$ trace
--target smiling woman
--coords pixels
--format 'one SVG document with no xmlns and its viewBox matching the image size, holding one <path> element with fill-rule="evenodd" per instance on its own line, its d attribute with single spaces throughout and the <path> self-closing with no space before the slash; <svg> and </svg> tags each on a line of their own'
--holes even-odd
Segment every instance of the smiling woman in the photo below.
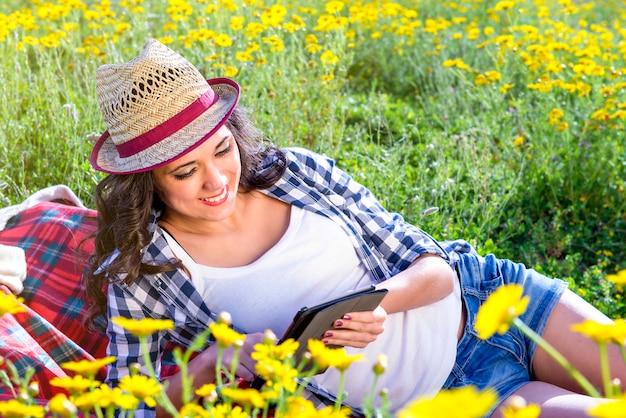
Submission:
<svg viewBox="0 0 626 418">
<path fill-rule="evenodd" d="M 530 339 L 512 329 L 483 341 L 475 331 L 476 314 L 490 294 L 508 284 L 516 284 L 529 304 L 520 319 L 558 349 L 595 384 L 603 380 L 597 362 L 590 360 L 597 346 L 572 332 L 569 325 L 588 318 L 607 323 L 612 322 L 567 289 L 565 281 L 552 279 L 509 260 L 479 256 L 465 240 L 439 242 L 420 229 L 382 207 L 372 193 L 324 156 L 302 148 L 276 148 L 257 131 L 238 102 L 240 88 L 232 79 L 205 79 L 189 61 L 157 41 L 149 40 L 139 56 L 127 63 L 104 65 L 96 74 L 98 100 L 107 129 L 93 149 L 91 165 L 108 174 L 95 189 L 99 220 L 95 248 L 88 275 L 88 290 L 94 301 L 92 319 L 107 315 L 108 354 L 116 359 L 108 367 L 107 382 L 119 385 L 139 361 L 142 371 L 155 370 L 158 375 L 166 345 L 171 342 L 187 347 L 225 312 L 231 314 L 233 330 L 245 336 L 236 353 L 209 340 L 188 366 L 195 387 L 220 381 L 215 364 L 222 364 L 246 381 L 256 377 L 253 347 L 265 339 L 265 330 L 282 336 L 296 311 L 371 286 L 388 290 L 380 305 L 371 311 L 348 313 L 332 320 L 318 344 L 347 347 L 347 358 L 363 358 L 345 370 L 331 368 L 314 376 L 306 389 L 330 404 L 338 397 L 357 414 L 375 383 L 386 390 L 391 413 L 396 413 L 415 398 L 472 384 L 480 390 L 494 389 L 500 400 L 489 412 L 499 417 L 499 406 L 511 396 L 520 394 L 553 414 L 581 415 L 599 400 L 580 394 L 581 388 Z M 148 318 L 173 322 L 173 327 L 140 337 L 119 325 L 119 316 L 140 322 Z M 168 378 L 167 395 L 178 408 L 182 402 L 182 376 L 175 375 Z M 626 383 L 626 370 L 616 346 L 609 353 L 616 367 L 613 373 Z M 166 416 L 166 410 L 143 403 L 134 416 Z M 381 352 L 389 358 L 385 374 L 374 378 L 372 371 Z"/>
</svg>

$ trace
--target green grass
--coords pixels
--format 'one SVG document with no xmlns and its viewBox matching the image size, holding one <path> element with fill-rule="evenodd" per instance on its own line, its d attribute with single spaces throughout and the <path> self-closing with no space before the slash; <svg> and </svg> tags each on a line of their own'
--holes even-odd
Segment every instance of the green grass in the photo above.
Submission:
<svg viewBox="0 0 626 418">
<path fill-rule="evenodd" d="M 375 193 L 389 210 L 397 211 L 439 239 L 465 238 L 479 250 L 520 261 L 549 275 L 568 279 L 572 288 L 612 317 L 626 315 L 622 291 L 604 279 L 604 275 L 626 267 L 624 198 L 626 173 L 624 117 L 618 111 L 626 107 L 626 32 L 622 28 L 626 19 L 618 1 L 592 3 L 542 2 L 543 10 L 533 2 L 517 2 L 515 9 L 497 10 L 504 2 L 450 2 L 402 0 L 395 10 L 389 2 L 369 22 L 355 19 L 331 32 L 317 27 L 319 16 L 324 14 L 326 2 L 288 2 L 281 26 L 268 26 L 254 39 L 229 26 L 231 16 L 244 16 L 246 23 L 260 21 L 259 15 L 267 10 L 254 3 L 233 2 L 237 10 L 229 10 L 225 1 L 215 13 L 206 12 L 207 3 L 193 1 L 116 3 L 108 7 L 100 3 L 48 3 L 48 10 L 63 11 L 59 16 L 38 17 L 36 5 L 29 5 L 37 29 L 24 22 L 25 13 L 8 4 L 0 5 L 0 80 L 4 88 L 0 89 L 0 198 L 3 206 L 21 201 L 36 190 L 55 184 L 67 184 L 91 207 L 93 188 L 102 175 L 89 168 L 91 145 L 87 138 L 104 130 L 95 98 L 95 70 L 100 64 L 126 61 L 137 55 L 146 37 L 172 37 L 172 45 L 209 77 L 222 76 L 229 65 L 240 71 L 234 78 L 244 87 L 242 103 L 254 111 L 256 122 L 278 146 L 306 146 L 329 155 Z M 234 44 L 221 48 L 209 39 L 198 39 L 199 28 L 229 34 Z M 348 3 L 337 15 L 353 18 L 370 3 Z M 235 54 L 248 48 L 253 41 L 261 48 L 251 53 L 258 61 L 240 62 Z M 475 85 L 477 75 L 496 70 L 501 78 L 487 85 Z M 561 109 L 567 128 L 560 131 L 548 116 L 553 109 Z M 186 20 L 177 20 L 172 4 L 186 4 L 193 10 Z M 282 40 L 286 49 L 273 52 L 262 39 L 273 35 Z M 305 25 L 289 34 L 284 23 L 299 15 Z M 59 46 L 31 45 L 59 32 Z M 308 35 L 315 35 L 322 50 L 316 53 L 306 49 Z M 335 64 L 320 60 L 324 50 L 330 50 L 339 58 Z M 544 76 L 551 88 L 545 92 L 531 87 Z M 444 65 L 458 58 L 470 69 Z M 597 118 L 592 115 L 601 108 L 614 117 Z M 508 45 L 501 36 L 513 36 L 515 44 Z M 549 63 L 559 63 L 559 71 L 548 69 Z M 315 16 L 298 5 L 316 9 Z M 508 83 L 515 85 L 505 92 L 500 89 Z M 434 206 L 439 211 L 425 215 Z M 432 21 L 441 25 L 430 30 Z M 69 31 L 67 23 L 78 25 Z"/>
</svg>

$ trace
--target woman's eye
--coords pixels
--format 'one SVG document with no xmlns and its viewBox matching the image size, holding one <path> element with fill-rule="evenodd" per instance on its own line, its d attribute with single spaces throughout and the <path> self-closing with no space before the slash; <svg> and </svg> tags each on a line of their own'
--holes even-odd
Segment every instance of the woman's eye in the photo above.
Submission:
<svg viewBox="0 0 626 418">
<path fill-rule="evenodd" d="M 175 173 L 174 178 L 178 180 L 182 180 L 186 179 L 190 177 L 196 172 L 196 168 L 193 169 L 187 172 L 180 174 L 176 174 Z"/>
<path fill-rule="evenodd" d="M 216 156 L 220 157 L 221 156 L 225 155 L 231 151 L 231 146 L 230 142 L 228 142 L 225 147 L 221 150 L 217 152 Z"/>
</svg>

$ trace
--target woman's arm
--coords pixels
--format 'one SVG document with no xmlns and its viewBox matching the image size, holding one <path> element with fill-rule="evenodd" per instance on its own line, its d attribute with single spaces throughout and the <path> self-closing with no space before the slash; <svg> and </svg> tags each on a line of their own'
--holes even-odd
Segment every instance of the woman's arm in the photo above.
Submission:
<svg viewBox="0 0 626 418">
<path fill-rule="evenodd" d="M 370 312 L 354 312 L 336 320 L 335 326 L 342 329 L 329 330 L 325 336 L 324 343 L 362 348 L 376 339 L 379 334 L 383 332 L 387 313 L 401 312 L 420 307 L 436 302 L 450 294 L 453 290 L 455 276 L 454 272 L 447 262 L 437 255 L 425 254 L 416 259 L 406 270 L 379 284 L 377 288 L 385 288 L 389 291 L 377 309 Z"/>
<path fill-rule="evenodd" d="M 450 294 L 453 289 L 455 277 L 454 271 L 446 261 L 437 255 L 425 254 L 418 258 L 405 270 L 378 285 L 379 288 L 385 288 L 389 291 L 381 304 L 387 313 L 400 312 L 427 305 L 440 300 Z"/>
</svg>

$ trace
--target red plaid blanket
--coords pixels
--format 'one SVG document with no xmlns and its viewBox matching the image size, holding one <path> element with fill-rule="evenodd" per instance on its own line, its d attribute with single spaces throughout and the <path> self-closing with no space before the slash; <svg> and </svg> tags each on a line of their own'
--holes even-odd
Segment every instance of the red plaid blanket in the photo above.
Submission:
<svg viewBox="0 0 626 418">
<path fill-rule="evenodd" d="M 25 251 L 27 266 L 27 276 L 24 283 L 24 291 L 18 296 L 23 297 L 27 312 L 3 316 L 0 320 L 0 356 L 12 362 L 22 373 L 29 367 L 35 370 L 34 380 L 39 383 L 41 398 L 47 399 L 61 390 L 48 384 L 51 377 L 67 375 L 58 365 L 70 361 L 105 357 L 106 337 L 86 330 L 82 323 L 83 315 L 87 307 L 85 290 L 81 278 L 88 254 L 93 248 L 93 241 L 82 242 L 96 230 L 95 211 L 59 203 L 46 202 L 38 204 L 17 214 L 8 221 L 6 227 L 0 233 L 0 243 L 20 247 Z M 0 384 L 0 394 L 11 395 L 10 389 Z M 104 379 L 103 369 L 98 378 Z M 8 288 L 1 286 L 2 291 L 8 292 Z"/>
<path fill-rule="evenodd" d="M 58 365 L 71 361 L 90 360 L 106 357 L 107 336 L 87 331 L 82 322 L 88 305 L 82 274 L 86 266 L 88 256 L 93 250 L 93 241 L 90 237 L 96 230 L 96 211 L 61 203 L 43 202 L 24 210 L 9 219 L 4 229 L 0 231 L 0 244 L 21 247 L 25 252 L 27 267 L 27 276 L 24 282 L 24 291 L 18 296 L 24 299 L 25 312 L 12 315 L 8 314 L 0 318 L 0 355 L 14 364 L 23 376 L 29 367 L 36 371 L 33 380 L 39 383 L 39 399 L 46 400 L 63 390 L 50 385 L 49 380 L 55 376 L 64 377 L 67 373 Z M 174 346 L 170 345 L 164 355 L 161 371 L 162 379 L 179 371 L 171 354 Z M 0 382 L 0 399 L 9 399 L 13 397 L 10 389 Z M 96 378 L 103 381 L 106 372 L 104 367 Z M 9 292 L 8 288 L 0 285 L 0 291 Z M 6 363 L 0 369 L 6 369 Z"/>
</svg>

